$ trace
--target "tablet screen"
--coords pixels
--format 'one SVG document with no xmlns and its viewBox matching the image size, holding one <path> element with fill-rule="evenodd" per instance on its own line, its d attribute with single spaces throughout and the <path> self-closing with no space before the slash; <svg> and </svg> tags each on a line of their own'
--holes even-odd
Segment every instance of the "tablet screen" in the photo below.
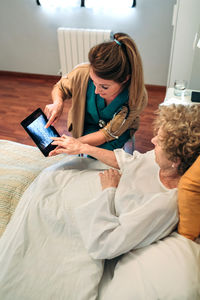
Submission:
<svg viewBox="0 0 200 300">
<path fill-rule="evenodd" d="M 40 108 L 39 108 L 21 122 L 21 124 L 35 143 L 37 146 L 45 156 L 48 156 L 49 152 L 55 148 L 55 147 L 57 147 L 50 144 L 54 141 L 50 138 L 52 137 L 56 137 L 60 136 L 54 127 L 52 126 L 45 128 L 45 126 L 47 122 L 47 118 Z"/>
</svg>

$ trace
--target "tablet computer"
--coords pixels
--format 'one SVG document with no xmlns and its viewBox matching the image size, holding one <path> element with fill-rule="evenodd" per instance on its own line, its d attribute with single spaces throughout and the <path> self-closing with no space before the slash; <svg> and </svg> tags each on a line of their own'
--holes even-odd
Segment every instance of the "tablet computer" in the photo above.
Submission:
<svg viewBox="0 0 200 300">
<path fill-rule="evenodd" d="M 59 134 L 53 126 L 49 126 L 48 128 L 44 128 L 48 120 L 46 116 L 40 108 L 36 110 L 24 119 L 21 123 L 21 124 L 26 131 L 40 150 L 43 154 L 44 156 L 48 156 L 49 152 L 56 148 L 56 146 L 51 144 L 54 141 L 50 138 L 53 137 L 57 137 L 61 136 Z"/>
</svg>

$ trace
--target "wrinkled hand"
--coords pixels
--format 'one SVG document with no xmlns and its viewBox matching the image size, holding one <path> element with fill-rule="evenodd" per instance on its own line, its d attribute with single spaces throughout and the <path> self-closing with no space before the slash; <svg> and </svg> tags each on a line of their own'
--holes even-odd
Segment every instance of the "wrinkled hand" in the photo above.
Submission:
<svg viewBox="0 0 200 300">
<path fill-rule="evenodd" d="M 101 183 L 102 187 L 102 191 L 103 190 L 109 187 L 117 187 L 119 183 L 121 176 L 121 175 L 118 170 L 114 169 L 108 169 L 110 170 L 106 170 L 103 172 L 99 173 Z"/>
<path fill-rule="evenodd" d="M 57 121 L 61 115 L 62 113 L 64 104 L 62 103 L 52 103 L 54 104 L 50 104 L 46 105 L 45 110 L 44 108 L 44 113 L 45 113 L 48 119 L 48 121 L 45 127 L 47 128 L 51 125 L 54 125 Z"/>
<path fill-rule="evenodd" d="M 63 135 L 60 137 L 52 137 L 53 140 L 52 145 L 57 145 L 57 146 L 54 150 L 49 153 L 49 156 L 53 156 L 59 154 L 64 153 L 72 155 L 80 154 L 81 152 L 81 147 L 83 144 L 78 140 L 72 137 L 66 136 L 67 135 Z"/>
</svg>

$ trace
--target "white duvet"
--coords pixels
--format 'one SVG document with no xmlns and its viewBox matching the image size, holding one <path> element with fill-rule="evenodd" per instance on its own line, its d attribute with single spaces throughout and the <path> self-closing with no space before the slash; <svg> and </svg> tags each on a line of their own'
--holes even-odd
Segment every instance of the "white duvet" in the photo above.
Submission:
<svg viewBox="0 0 200 300">
<path fill-rule="evenodd" d="M 88 158 L 68 157 L 65 160 L 43 171 L 25 192 L 4 234 L 0 240 L 0 300 L 89 300 L 98 299 L 98 290 L 100 300 L 124 299 L 151 300 L 163 299 L 192 300 L 200 299 L 199 285 L 200 281 L 200 250 L 198 245 L 175 234 L 149 246 L 130 251 L 119 258 L 114 268 L 112 260 L 106 263 L 106 269 L 103 275 L 104 260 L 91 258 L 83 242 L 77 223 L 77 208 L 82 207 L 83 211 L 89 202 L 93 203 L 102 190 L 98 174 L 100 170 L 108 167 L 99 162 Z M 99 284 L 103 274 L 100 289 Z M 178 283 L 174 278 L 178 276 Z"/>
<path fill-rule="evenodd" d="M 98 291 L 98 285 L 102 275 L 103 269 L 103 261 L 99 260 L 95 261 L 89 256 L 83 244 L 75 223 L 73 209 L 81 204 L 88 201 L 88 196 L 95 197 L 97 193 L 101 191 L 100 181 L 98 174 L 101 168 L 106 168 L 106 166 L 92 159 L 87 159 L 76 157 L 67 157 L 65 161 L 55 165 L 43 171 L 25 192 L 17 208 L 0 241 L 0 300 L 85 300 L 96 299 Z"/>
</svg>

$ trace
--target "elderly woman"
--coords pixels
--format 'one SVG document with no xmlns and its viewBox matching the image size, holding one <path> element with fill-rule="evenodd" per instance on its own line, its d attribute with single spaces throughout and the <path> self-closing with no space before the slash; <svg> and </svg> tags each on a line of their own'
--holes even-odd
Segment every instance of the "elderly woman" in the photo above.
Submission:
<svg viewBox="0 0 200 300">
<path fill-rule="evenodd" d="M 125 153 L 122 149 L 118 149 L 113 152 L 96 148 L 89 145 L 83 144 L 78 141 L 68 137 L 54 138 L 54 144 L 59 146 L 50 154 L 65 153 L 72 154 L 85 153 L 91 155 L 116 169 L 120 169 L 120 174 L 117 170 L 111 169 L 100 174 L 101 184 L 104 191 L 94 199 L 77 210 L 78 215 L 77 219 L 82 237 L 88 250 L 93 257 L 98 258 L 111 258 L 119 255 L 132 249 L 145 246 L 169 234 L 175 227 L 178 221 L 177 212 L 177 188 L 180 178 L 196 159 L 200 153 L 200 106 L 181 106 L 161 106 L 157 113 L 154 129 L 156 134 L 152 141 L 155 146 L 154 151 L 147 152 L 146 154 L 141 154 L 135 151 L 132 155 Z"/>
<path fill-rule="evenodd" d="M 25 299 L 94 299 L 89 292 L 84 298 L 82 292 L 87 291 L 85 281 L 91 271 L 90 283 L 103 273 L 95 272 L 95 268 L 101 264 L 101 259 L 108 259 L 119 256 L 133 249 L 144 247 L 169 235 L 176 227 L 178 221 L 177 200 L 177 186 L 182 174 L 188 169 L 200 153 L 200 106 L 181 106 L 161 106 L 157 114 L 155 125 L 156 136 L 151 140 L 155 146 L 155 150 L 142 154 L 136 151 L 132 155 L 128 154 L 121 149 L 111 151 L 94 147 L 69 137 L 54 138 L 54 144 L 59 145 L 51 154 L 65 153 L 72 154 L 85 153 L 102 160 L 106 165 L 90 158 L 66 156 L 66 160 L 43 171 L 25 192 L 0 242 L 0 298 L 5 300 L 10 299 L 20 300 Z M 116 169 L 106 170 L 108 164 Z M 29 298 L 30 294 L 34 296 Z"/>
</svg>

